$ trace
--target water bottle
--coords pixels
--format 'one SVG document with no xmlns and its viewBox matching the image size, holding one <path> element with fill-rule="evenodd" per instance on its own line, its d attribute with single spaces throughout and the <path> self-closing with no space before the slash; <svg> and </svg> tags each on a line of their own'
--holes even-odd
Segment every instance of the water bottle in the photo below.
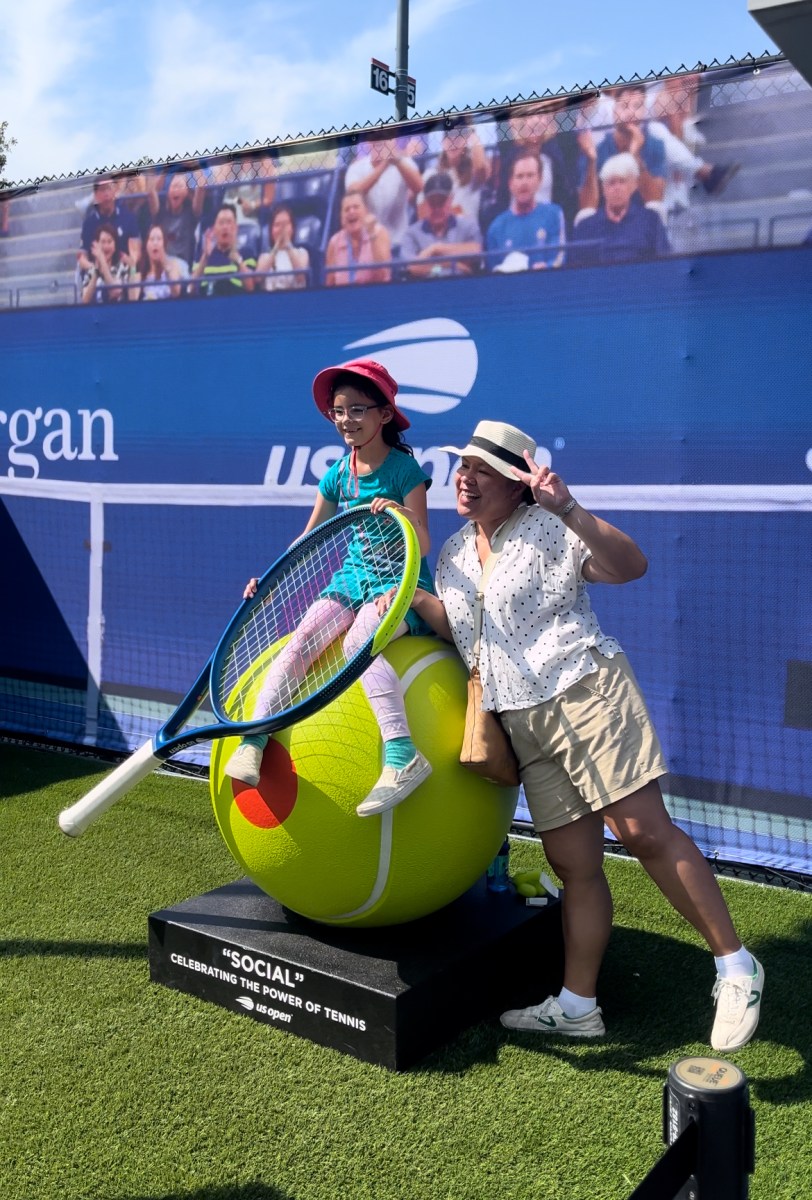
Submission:
<svg viewBox="0 0 812 1200">
<path fill-rule="evenodd" d="M 487 868 L 486 881 L 488 891 L 497 893 L 509 891 L 509 841 L 506 837 L 497 855 Z"/>
</svg>

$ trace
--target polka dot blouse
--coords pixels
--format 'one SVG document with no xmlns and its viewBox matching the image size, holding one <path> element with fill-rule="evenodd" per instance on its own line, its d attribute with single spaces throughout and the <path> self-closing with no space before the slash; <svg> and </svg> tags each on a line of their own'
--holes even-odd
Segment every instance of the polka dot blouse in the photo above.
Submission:
<svg viewBox="0 0 812 1200">
<path fill-rule="evenodd" d="M 533 504 L 525 509 L 507 538 L 487 585 L 484 599 L 480 665 L 483 687 L 483 708 L 499 711 L 528 708 L 551 698 L 596 669 L 589 648 L 594 647 L 609 658 L 622 650 L 617 640 L 603 634 L 590 604 L 581 569 L 592 553 L 558 518 Z M 473 664 L 473 610 L 481 569 L 475 543 L 477 529 L 471 521 L 443 545 L 436 571 L 436 590 L 445 608 L 457 648 L 469 669 Z"/>
</svg>

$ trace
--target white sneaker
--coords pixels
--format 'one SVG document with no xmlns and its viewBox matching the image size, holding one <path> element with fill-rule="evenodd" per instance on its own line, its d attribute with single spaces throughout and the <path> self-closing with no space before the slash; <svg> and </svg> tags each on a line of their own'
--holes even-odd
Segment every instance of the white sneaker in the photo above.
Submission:
<svg viewBox="0 0 812 1200">
<path fill-rule="evenodd" d="M 761 964 L 753 957 L 753 971 L 751 975 L 737 976 L 726 978 L 717 977 L 712 993 L 713 998 L 716 1002 L 716 1014 L 711 1035 L 711 1047 L 718 1051 L 730 1051 L 744 1046 L 752 1037 L 758 1025 L 765 973 Z"/>
<path fill-rule="evenodd" d="M 403 768 L 399 770 L 389 766 L 384 768 L 376 784 L 365 800 L 355 808 L 358 815 L 363 817 L 383 812 L 399 804 L 433 773 L 431 765 L 424 755 L 418 751 L 413 759 Z"/>
<path fill-rule="evenodd" d="M 556 1033 L 570 1037 L 583 1038 L 602 1037 L 605 1033 L 605 1026 L 603 1021 L 601 1008 L 596 1006 L 592 1011 L 581 1017 L 570 1017 L 566 1015 L 555 997 L 550 996 L 541 1004 L 523 1009 L 509 1010 L 501 1015 L 500 1020 L 502 1025 L 510 1029 L 547 1034 Z"/>
<path fill-rule="evenodd" d="M 225 774 L 233 779 L 241 781 L 255 788 L 259 781 L 264 748 L 260 748 L 249 743 L 241 743 L 226 764 L 224 770 Z"/>
</svg>

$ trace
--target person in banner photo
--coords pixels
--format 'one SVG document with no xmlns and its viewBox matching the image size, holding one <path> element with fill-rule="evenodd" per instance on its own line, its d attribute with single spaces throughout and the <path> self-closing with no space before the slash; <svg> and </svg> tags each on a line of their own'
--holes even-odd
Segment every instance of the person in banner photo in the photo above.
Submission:
<svg viewBox="0 0 812 1200">
<path fill-rule="evenodd" d="M 80 274 L 90 272 L 97 264 L 97 257 L 93 248 L 98 242 L 102 226 L 112 227 L 116 246 L 116 259 L 122 259 L 131 268 L 137 261 L 141 252 L 141 242 L 137 221 L 118 197 L 120 177 L 100 176 L 93 181 L 93 199 L 84 216 L 82 224 L 78 257 L 78 270 Z"/>
<path fill-rule="evenodd" d="M 260 289 L 272 291 L 306 288 L 308 282 L 310 262 L 308 249 L 294 245 L 294 217 L 292 209 L 281 203 L 273 212 L 269 222 L 269 235 L 270 249 L 260 255 L 256 267 L 257 284 Z"/>
<path fill-rule="evenodd" d="M 398 385 L 385 368 L 373 360 L 363 359 L 322 370 L 314 379 L 313 392 L 318 409 L 335 424 L 349 451 L 329 469 L 319 484 L 319 493 L 304 534 L 335 515 L 338 509 L 370 504 L 375 512 L 395 507 L 410 520 L 416 530 L 421 556 L 419 586 L 429 593 L 433 588 L 426 557 L 430 549 L 426 492 L 432 481 L 420 467 L 402 434 L 411 424 L 395 403 Z M 253 719 L 257 719 L 273 709 L 275 693 L 296 673 L 303 676 L 334 637 L 336 626 L 348 631 L 343 646 L 349 655 L 371 635 L 380 619 L 376 598 L 363 595 L 363 572 L 342 572 L 310 610 L 289 642 L 272 664 L 262 684 Z M 384 758 L 382 772 L 371 792 L 357 808 L 359 817 L 384 812 L 407 798 L 431 774 L 432 766 L 411 740 L 402 689 L 398 676 L 382 654 L 377 656 L 360 679 L 382 732 Z M 258 782 L 267 735 L 246 736 L 225 766 L 226 775 L 255 787 Z M 431 634 L 431 630 L 412 609 L 394 636 Z M 248 598 L 256 592 L 258 578 L 251 578 L 243 594 Z"/>
<path fill-rule="evenodd" d="M 603 868 L 604 823 L 623 846 L 636 857 L 673 907 L 698 931 L 714 955 L 717 975 L 712 994 L 717 1004 L 710 1042 L 716 1051 L 733 1051 L 748 1042 L 757 1028 L 765 970 L 741 943 L 712 870 L 692 840 L 670 820 L 658 782 L 668 769 L 633 671 L 617 641 L 602 632 L 587 595 L 587 583 L 623 584 L 643 576 L 648 561 L 632 538 L 580 506 L 559 474 L 535 463 L 536 442 L 518 429 L 498 421 L 481 421 L 465 447 L 443 447 L 461 456 L 455 479 L 458 513 L 467 524 L 443 545 L 436 569 L 436 594 L 418 589 L 412 607 L 441 636 L 453 641 L 470 671 L 473 658 L 473 613 L 479 578 L 495 534 L 504 526 L 501 552 L 485 589 L 479 663 L 483 687 L 483 708 L 496 712 L 516 753 L 527 804 L 551 866 L 563 882 L 564 978 L 560 993 L 526 1009 L 507 1011 L 500 1020 L 511 1029 L 581 1038 L 600 1037 L 606 1032 L 595 988 L 612 927 L 612 900 Z"/>
<path fill-rule="evenodd" d="M 184 281 L 188 274 L 183 260 L 168 254 L 163 226 L 158 222 L 149 227 L 137 268 L 131 277 L 133 282 L 139 282 L 142 286 L 128 289 L 130 300 L 157 300 L 176 299 L 181 295 Z"/>
<path fill-rule="evenodd" d="M 191 272 L 200 296 L 236 296 L 253 290 L 253 270 L 256 264 L 253 258 L 242 256 L 238 244 L 238 225 L 235 206 L 225 202 L 217 212 L 213 226 L 204 232 L 202 253 Z"/>
<path fill-rule="evenodd" d="M 113 225 L 104 223 L 98 226 L 95 239 L 91 244 L 90 253 L 92 265 L 80 275 L 81 299 L 83 304 L 105 304 L 126 301 L 130 298 L 126 284 L 131 276 L 131 267 L 128 255 L 119 252 L 116 231 Z"/>
<path fill-rule="evenodd" d="M 515 157 L 511 165 L 508 186 L 511 199 L 510 206 L 494 218 L 487 230 L 486 242 L 491 270 L 499 272 L 562 267 L 565 257 L 565 225 L 563 212 L 557 204 L 538 202 L 536 197 L 541 183 L 541 166 L 538 154 L 523 152 Z M 497 253 L 503 256 L 497 260 Z"/>
<path fill-rule="evenodd" d="M 327 247 L 325 262 L 325 285 L 330 286 L 342 286 L 371 283 L 388 283 L 391 278 L 391 268 L 387 264 L 392 260 L 392 251 L 388 232 L 378 220 L 368 212 L 363 196 L 359 193 L 349 192 L 342 197 L 340 209 L 340 229 L 331 237 Z"/>
<path fill-rule="evenodd" d="M 670 245 L 665 228 L 658 212 L 644 205 L 638 189 L 639 167 L 632 153 L 621 153 L 608 158 L 599 172 L 602 200 L 598 210 L 577 221 L 573 230 L 569 253 L 569 265 L 607 265 L 649 260 L 670 253 Z"/>
</svg>

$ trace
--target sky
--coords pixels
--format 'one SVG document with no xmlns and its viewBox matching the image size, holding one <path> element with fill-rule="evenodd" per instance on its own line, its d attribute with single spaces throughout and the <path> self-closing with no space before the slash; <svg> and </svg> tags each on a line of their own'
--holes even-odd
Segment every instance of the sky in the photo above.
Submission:
<svg viewBox="0 0 812 1200">
<path fill-rule="evenodd" d="M 267 142 L 275 138 L 380 122 L 394 115 L 394 99 L 370 90 L 370 58 L 395 66 L 397 0 L 25 0 L 19 4 L 8 1 L 0 7 L 0 117 L 17 143 L 9 154 L 5 176 L 16 183 L 121 166 L 146 158 L 156 160 Z M 634 74 L 775 52 L 775 47 L 747 11 L 747 0 L 662 0 L 656 5 L 637 0 L 583 0 L 566 4 L 540 0 L 411 0 L 409 7 L 409 70 L 417 85 L 416 115 L 577 87 Z"/>
</svg>

